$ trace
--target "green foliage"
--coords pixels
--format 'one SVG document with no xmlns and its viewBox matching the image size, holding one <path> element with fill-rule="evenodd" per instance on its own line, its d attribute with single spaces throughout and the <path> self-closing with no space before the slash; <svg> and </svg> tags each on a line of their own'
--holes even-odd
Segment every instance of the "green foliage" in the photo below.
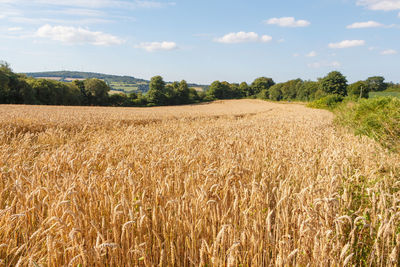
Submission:
<svg viewBox="0 0 400 267">
<path fill-rule="evenodd" d="M 190 99 L 190 95 L 191 91 L 189 89 L 187 82 L 184 80 L 183 80 L 177 85 L 176 92 L 177 104 L 187 104 L 191 102 Z"/>
<path fill-rule="evenodd" d="M 84 72 L 70 71 L 54 71 L 50 72 L 44 72 L 26 73 L 27 76 L 37 78 L 42 78 L 46 77 L 59 78 L 59 81 L 63 81 L 65 82 L 77 79 L 83 80 L 84 79 L 90 79 L 94 78 L 99 79 L 105 81 L 109 85 L 112 90 L 119 91 L 122 93 L 129 93 L 133 91 L 139 91 L 144 93 L 149 90 L 149 81 L 143 79 L 139 79 L 131 76 L 123 76 L 111 75 L 99 73 Z M 207 87 L 204 85 L 192 84 L 188 84 L 189 87 L 196 87 L 204 89 Z"/>
<path fill-rule="evenodd" d="M 328 73 L 328 75 L 323 78 L 319 81 L 320 85 L 320 89 L 327 94 L 335 94 L 344 96 L 347 95 L 347 81 L 346 77 L 341 74 L 341 73 L 337 71 L 333 71 L 333 72 Z"/>
<path fill-rule="evenodd" d="M 277 101 L 286 100 L 315 101 L 309 104 L 310 107 L 332 109 L 344 99 L 348 101 L 356 101 L 360 95 L 365 98 L 386 95 L 396 96 L 400 97 L 400 84 L 384 83 L 384 78 L 379 76 L 370 77 L 365 81 L 360 81 L 347 86 L 347 79 L 339 72 L 335 71 L 328 74 L 317 82 L 313 81 L 303 81 L 299 79 L 290 80 L 286 82 L 275 84 L 272 78 L 260 77 L 256 79 L 249 86 L 245 81 L 240 84 L 216 81 L 209 86 L 201 86 L 194 84 L 189 84 L 184 80 L 178 82 L 166 83 L 161 76 L 155 76 L 148 81 L 126 76 L 107 75 L 98 73 L 74 72 L 57 72 L 29 73 L 28 75 L 36 77 L 58 77 L 62 80 L 68 80 L 72 77 L 86 80 L 75 80 L 71 82 L 66 82 L 47 79 L 36 79 L 14 73 L 8 64 L 0 61 L 0 103 L 17 104 L 73 105 L 100 105 L 123 106 L 142 106 L 175 105 L 195 103 L 220 99 L 229 99 L 252 98 L 269 99 Z M 111 86 L 121 92 L 109 95 Z M 348 91 L 349 96 L 344 98 Z M 142 91 L 148 91 L 144 95 Z M 371 90 L 380 92 L 369 92 Z M 385 87 L 388 90 L 382 91 Z"/>
<path fill-rule="evenodd" d="M 344 97 L 340 95 L 336 94 L 332 94 L 334 95 L 328 95 L 312 102 L 308 104 L 308 107 L 323 109 L 333 110 L 336 107 L 343 101 Z"/>
<path fill-rule="evenodd" d="M 281 83 L 277 83 L 279 84 L 276 84 L 271 87 L 270 86 L 269 92 L 269 96 L 270 99 L 275 101 L 279 101 L 283 99 L 282 88 L 283 84 Z M 268 93 L 266 90 L 265 90 L 260 96 L 261 99 L 264 99 L 269 98 L 264 94 Z"/>
<path fill-rule="evenodd" d="M 321 95 L 320 97 L 317 93 L 319 86 L 318 82 L 310 81 L 304 81 L 298 90 L 297 97 L 298 100 L 303 101 L 310 101 L 319 98 L 323 97 Z M 318 93 L 323 94 L 322 90 Z"/>
<path fill-rule="evenodd" d="M 374 77 L 369 77 L 366 81 L 369 91 L 374 92 L 378 92 L 383 91 L 387 88 L 387 84 L 384 82 L 385 78 L 381 76 L 372 76 Z"/>
<path fill-rule="evenodd" d="M 110 91 L 110 87 L 102 80 L 95 78 L 91 78 L 93 79 L 86 79 L 84 82 L 85 91 L 87 96 L 89 96 L 89 102 L 90 104 L 99 105 L 105 105 L 107 104 L 108 96 L 108 92 Z"/>
<path fill-rule="evenodd" d="M 252 91 L 250 87 L 246 82 L 242 82 L 241 84 L 240 82 L 239 89 L 243 94 L 245 96 L 250 96 L 252 95 Z"/>
<path fill-rule="evenodd" d="M 218 81 L 214 81 L 210 86 L 208 91 L 207 92 L 208 95 L 213 99 L 228 99 L 230 95 L 230 88 L 229 84 Z"/>
<path fill-rule="evenodd" d="M 385 92 L 399 92 L 400 94 L 400 84 L 389 83 L 387 89 L 386 88 Z"/>
<path fill-rule="evenodd" d="M 156 105 L 163 105 L 167 104 L 167 100 L 165 84 L 161 76 L 156 76 L 151 78 L 150 83 L 150 88 L 147 94 L 147 99 L 149 104 Z"/>
<path fill-rule="evenodd" d="M 276 84 L 269 89 L 269 98 L 276 101 L 285 100 L 293 100 L 308 101 L 312 100 L 316 98 L 316 92 L 318 91 L 319 85 L 317 82 L 309 81 L 304 81 L 300 79 L 295 79 L 282 83 Z"/>
<path fill-rule="evenodd" d="M 369 96 L 369 90 L 370 90 L 366 82 L 362 81 L 359 81 L 349 85 L 347 90 L 349 96 L 354 96 L 364 98 L 368 98 Z"/>
<path fill-rule="evenodd" d="M 392 91 L 384 91 L 382 92 L 369 92 L 369 98 L 388 97 L 395 97 L 400 98 L 400 92 Z"/>
<path fill-rule="evenodd" d="M 336 121 L 340 124 L 348 127 L 354 130 L 355 134 L 360 135 L 365 135 L 374 139 L 384 146 L 392 150 L 399 151 L 400 147 L 400 99 L 391 97 L 378 97 L 380 98 L 363 99 L 356 103 L 350 102 L 339 107 L 336 111 L 337 117 Z"/>
<path fill-rule="evenodd" d="M 261 91 L 265 90 L 268 92 L 269 88 L 275 84 L 275 83 L 272 78 L 262 77 L 258 77 L 260 78 L 255 79 L 251 85 L 250 95 L 256 95 L 260 93 Z M 267 95 L 269 95 L 269 93 L 265 93 Z"/>
</svg>

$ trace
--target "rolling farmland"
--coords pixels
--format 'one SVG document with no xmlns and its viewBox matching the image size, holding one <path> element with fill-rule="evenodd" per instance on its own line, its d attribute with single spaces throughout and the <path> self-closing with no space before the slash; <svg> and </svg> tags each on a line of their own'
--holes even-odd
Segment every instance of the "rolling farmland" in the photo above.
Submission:
<svg viewBox="0 0 400 267">
<path fill-rule="evenodd" d="M 140 108 L 28 106 L 6 105 L 0 106 L 0 260 L 2 266 L 273 266 L 337 266 L 352 265 L 395 266 L 399 264 L 399 248 L 400 159 L 398 154 L 389 154 L 369 138 L 359 138 L 333 125 L 333 114 L 327 111 L 311 109 L 299 104 L 281 104 L 255 100 L 231 100 L 199 105 Z"/>
</svg>

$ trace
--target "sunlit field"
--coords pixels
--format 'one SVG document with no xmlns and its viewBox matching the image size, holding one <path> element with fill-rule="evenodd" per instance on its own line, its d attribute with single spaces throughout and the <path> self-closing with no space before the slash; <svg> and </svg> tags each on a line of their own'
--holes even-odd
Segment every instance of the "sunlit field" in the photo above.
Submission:
<svg viewBox="0 0 400 267">
<path fill-rule="evenodd" d="M 232 100 L 199 105 L 145 108 L 74 107 L 0 105 L 0 266 L 279 266 L 395 266 L 399 264 L 400 240 L 400 156 L 385 151 L 370 139 L 357 137 L 333 125 L 333 115 L 328 111 L 311 109 L 299 104 L 279 104 L 256 100 Z"/>
</svg>

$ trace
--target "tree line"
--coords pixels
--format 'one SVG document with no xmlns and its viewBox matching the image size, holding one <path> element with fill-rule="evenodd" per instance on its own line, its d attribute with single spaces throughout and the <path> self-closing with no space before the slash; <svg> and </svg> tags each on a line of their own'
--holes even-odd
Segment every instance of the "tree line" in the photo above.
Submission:
<svg viewBox="0 0 400 267">
<path fill-rule="evenodd" d="M 277 101 L 286 100 L 311 101 L 320 99 L 328 95 L 332 95 L 368 98 L 369 92 L 390 91 L 400 91 L 400 84 L 386 83 L 384 78 L 380 76 L 369 77 L 368 79 L 349 84 L 345 76 L 337 71 L 333 71 L 317 81 L 305 81 L 297 79 L 281 83 L 275 83 L 272 78 L 264 77 L 257 78 L 250 85 L 245 82 L 240 83 L 229 83 L 225 81 L 214 81 L 207 90 L 198 92 L 193 88 L 189 87 L 186 81 L 166 83 L 160 75 L 150 79 L 149 91 L 145 94 L 135 92 L 128 94 L 123 93 L 109 94 L 111 88 L 103 80 L 92 78 L 70 82 L 63 82 L 45 79 L 38 79 L 27 77 L 26 75 L 14 73 L 7 63 L 0 63 L 0 104 L 25 104 L 58 105 L 119 106 L 149 106 L 189 104 L 220 99 L 230 99 L 253 98 L 268 99 Z"/>
</svg>

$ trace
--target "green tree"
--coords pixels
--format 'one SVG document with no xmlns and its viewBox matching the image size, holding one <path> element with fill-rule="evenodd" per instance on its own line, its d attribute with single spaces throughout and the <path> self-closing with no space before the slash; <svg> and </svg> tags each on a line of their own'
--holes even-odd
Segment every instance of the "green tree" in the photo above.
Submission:
<svg viewBox="0 0 400 267">
<path fill-rule="evenodd" d="M 6 99 L 8 98 L 7 94 L 9 87 L 9 77 L 6 71 L 4 70 L 0 67 L 0 103 L 6 103 Z"/>
<path fill-rule="evenodd" d="M 372 76 L 374 77 L 369 77 L 366 81 L 369 91 L 376 92 L 383 91 L 387 88 L 387 84 L 384 82 L 385 78 L 381 76 Z"/>
<path fill-rule="evenodd" d="M 131 103 L 128 97 L 125 93 L 116 93 L 118 94 L 114 94 L 110 95 L 109 100 L 109 104 L 112 106 L 121 106 L 119 107 L 126 106 L 130 106 Z"/>
<path fill-rule="evenodd" d="M 366 82 L 362 81 L 358 81 L 348 86 L 348 95 L 351 96 L 366 98 L 368 98 L 369 94 L 369 87 Z"/>
<path fill-rule="evenodd" d="M 189 97 L 190 93 L 190 91 L 187 82 L 184 80 L 182 80 L 178 85 L 177 92 L 178 104 L 188 104 L 190 101 Z"/>
<path fill-rule="evenodd" d="M 347 81 L 346 77 L 341 74 L 341 73 L 337 71 L 333 71 L 329 73 L 324 78 L 320 79 L 319 84 L 320 82 L 320 89 L 324 92 L 328 94 L 336 94 L 344 96 L 347 95 Z"/>
<path fill-rule="evenodd" d="M 225 91 L 226 89 L 224 85 L 219 81 L 214 81 L 210 86 L 208 92 L 207 90 L 207 94 L 211 97 L 215 99 L 224 99 L 225 95 L 226 95 Z"/>
<path fill-rule="evenodd" d="M 162 77 L 160 76 L 155 76 L 151 78 L 149 86 L 150 88 L 148 92 L 147 93 L 147 99 L 150 105 L 163 105 L 167 104 L 167 99 L 165 87 L 165 82 L 164 82 Z"/>
<path fill-rule="evenodd" d="M 291 80 L 284 83 L 283 83 L 281 88 L 282 94 L 282 98 L 285 100 L 292 100 L 297 98 L 297 94 L 303 82 L 301 79 L 294 79 L 296 80 Z"/>
<path fill-rule="evenodd" d="M 19 81 L 18 87 L 19 85 L 21 95 L 23 100 L 22 101 L 23 104 L 37 104 L 37 101 L 35 97 L 35 93 L 33 89 L 27 81 L 28 80 L 22 79 Z"/>
<path fill-rule="evenodd" d="M 269 89 L 269 98 L 275 101 L 279 101 L 282 100 L 283 96 L 282 97 L 282 92 L 281 87 L 282 89 L 282 85 L 283 84 L 279 83 L 274 85 Z"/>
<path fill-rule="evenodd" d="M 92 96 L 90 92 L 86 91 L 85 86 L 85 85 L 84 81 L 80 80 L 75 80 L 71 83 L 80 91 L 81 99 L 80 103 L 81 102 L 84 105 L 90 105 L 90 104 L 92 101 Z"/>
<path fill-rule="evenodd" d="M 196 89 L 192 88 L 189 88 L 188 104 L 189 103 L 196 103 L 201 101 L 202 100 L 200 95 L 199 94 Z"/>
<path fill-rule="evenodd" d="M 239 89 L 245 97 L 246 96 L 251 96 L 252 94 L 250 86 L 245 82 L 242 82 L 241 84 L 240 82 Z"/>
<path fill-rule="evenodd" d="M 91 100 L 90 104 L 99 105 L 106 105 L 108 102 L 108 92 L 110 91 L 110 87 L 102 80 L 95 78 L 91 78 L 93 79 L 87 79 L 84 81 L 84 85 L 86 93 L 87 94 L 91 96 Z"/>
<path fill-rule="evenodd" d="M 32 88 L 36 99 L 37 99 L 38 103 L 44 105 L 55 105 L 56 103 L 56 96 L 54 88 L 54 84 L 51 80 L 41 79 L 29 79 L 28 82 Z"/>
<path fill-rule="evenodd" d="M 304 81 L 300 87 L 297 94 L 297 99 L 303 101 L 310 101 L 315 99 L 315 95 L 319 87 L 318 82 L 312 81 Z"/>
<path fill-rule="evenodd" d="M 251 89 L 252 89 L 251 93 L 252 95 L 256 95 L 260 93 L 262 90 L 266 90 L 267 91 L 266 95 L 269 95 L 268 91 L 270 87 L 274 85 L 275 83 L 272 78 L 262 77 L 258 77 L 260 78 L 255 79 L 251 85 Z"/>
</svg>

